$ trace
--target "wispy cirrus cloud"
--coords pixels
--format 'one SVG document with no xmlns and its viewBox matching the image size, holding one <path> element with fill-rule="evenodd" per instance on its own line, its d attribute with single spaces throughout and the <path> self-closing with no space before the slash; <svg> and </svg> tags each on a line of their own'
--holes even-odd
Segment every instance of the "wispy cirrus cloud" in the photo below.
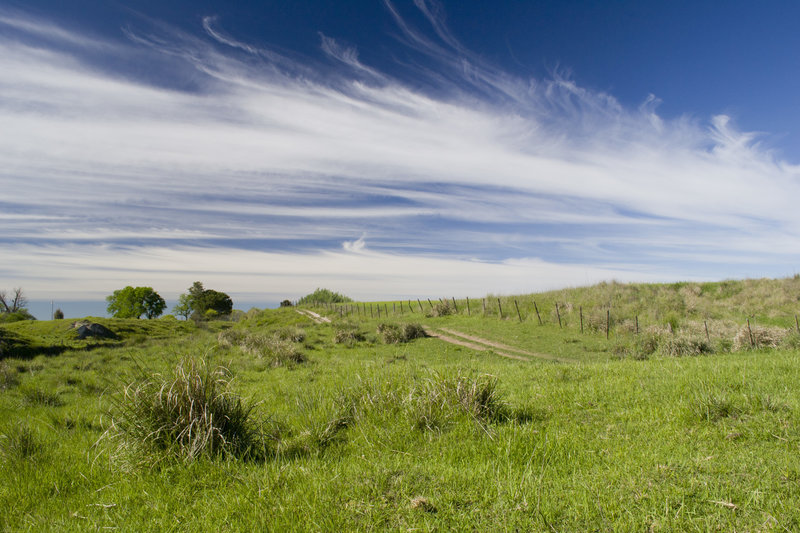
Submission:
<svg viewBox="0 0 800 533">
<path fill-rule="evenodd" d="M 295 58 L 260 45 L 241 42 L 210 15 L 193 35 L 144 18 L 124 28 L 125 39 L 108 43 L 18 12 L 0 12 L 0 102 L 0 221 L 3 276 L 46 286 L 46 268 L 35 274 L 13 266 L 31 261 L 53 265 L 59 253 L 77 282 L 116 268 L 128 275 L 136 254 L 171 291 L 178 291 L 200 274 L 212 275 L 198 265 L 210 263 L 239 272 L 227 263 L 208 259 L 224 253 L 241 264 L 265 261 L 284 267 L 245 275 L 253 292 L 279 279 L 288 286 L 288 274 L 314 264 L 315 285 L 337 282 L 359 291 L 355 274 L 375 277 L 374 295 L 400 295 L 409 288 L 397 281 L 405 271 L 385 270 L 382 277 L 352 266 L 350 254 L 376 267 L 393 260 L 411 272 L 449 271 L 450 276 L 431 277 L 442 286 L 473 287 L 472 291 L 532 290 L 552 279 L 564 284 L 590 282 L 604 275 L 626 279 L 790 274 L 798 260 L 800 169 L 759 144 L 757 135 L 737 130 L 729 117 L 663 119 L 657 114 L 657 98 L 648 96 L 639 108 L 627 109 L 608 94 L 589 91 L 559 73 L 546 80 L 524 79 L 502 71 L 461 46 L 432 2 L 417 0 L 415 6 L 431 26 L 427 31 L 412 26 L 393 2 L 385 3 L 399 30 L 398 38 L 417 60 L 390 74 L 361 63 L 357 48 L 321 33 L 321 59 Z M 111 64 L 132 58 L 169 66 L 158 80 Z M 529 285 L 514 273 L 524 271 L 542 283 Z M 99 290 L 106 293 L 122 280 L 111 276 Z M 171 246 L 183 253 L 165 260 Z"/>
</svg>

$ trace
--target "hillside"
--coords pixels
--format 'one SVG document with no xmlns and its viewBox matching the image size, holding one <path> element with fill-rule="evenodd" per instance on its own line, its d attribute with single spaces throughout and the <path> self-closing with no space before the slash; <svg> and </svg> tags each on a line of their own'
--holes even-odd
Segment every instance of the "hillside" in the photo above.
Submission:
<svg viewBox="0 0 800 533">
<path fill-rule="evenodd" d="M 0 325 L 0 505 L 1 529 L 53 531 L 116 528 L 131 530 L 195 529 L 309 531 L 397 529 L 510 531 L 643 530 L 793 530 L 800 527 L 800 512 L 792 503 L 800 498 L 800 396 L 797 392 L 800 364 L 794 315 L 800 281 L 796 278 L 696 284 L 644 285 L 611 283 L 532 295 L 463 299 L 331 304 L 247 312 L 238 323 L 88 319 L 113 331 L 113 337 L 80 339 L 68 320 Z"/>
</svg>

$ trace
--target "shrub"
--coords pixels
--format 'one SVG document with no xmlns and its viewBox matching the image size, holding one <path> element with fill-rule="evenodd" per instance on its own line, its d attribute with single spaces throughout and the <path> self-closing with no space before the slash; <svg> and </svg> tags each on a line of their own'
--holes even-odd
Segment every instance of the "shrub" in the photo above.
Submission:
<svg viewBox="0 0 800 533">
<path fill-rule="evenodd" d="M 385 323 L 380 323 L 377 327 L 377 333 L 385 344 L 395 344 L 409 341 L 417 338 L 421 338 L 426 336 L 424 329 L 421 325 L 414 323 L 395 324 Z"/>
<path fill-rule="evenodd" d="M 753 326 L 744 325 L 738 332 L 734 338 L 733 345 L 734 351 L 765 348 L 775 348 L 779 346 L 788 333 L 785 329 L 775 327 Z"/>
<path fill-rule="evenodd" d="M 231 376 L 227 370 L 220 367 L 213 369 L 203 360 L 186 358 L 176 367 L 171 375 L 155 374 L 143 377 L 125 387 L 121 397 L 116 399 L 110 435 L 121 437 L 124 445 L 133 447 L 145 453 L 156 452 L 187 461 L 202 457 L 226 456 L 257 459 L 264 458 L 269 451 L 268 440 L 253 415 L 254 404 L 246 402 L 231 392 Z"/>
<path fill-rule="evenodd" d="M 311 305 L 323 303 L 346 303 L 354 301 L 351 298 L 335 292 L 328 289 L 318 288 L 314 292 L 299 299 L 297 303 L 298 306 L 307 305 Z"/>
<path fill-rule="evenodd" d="M 54 320 L 59 320 L 64 319 L 64 315 L 63 311 L 59 308 L 55 310 L 53 317 Z"/>
</svg>

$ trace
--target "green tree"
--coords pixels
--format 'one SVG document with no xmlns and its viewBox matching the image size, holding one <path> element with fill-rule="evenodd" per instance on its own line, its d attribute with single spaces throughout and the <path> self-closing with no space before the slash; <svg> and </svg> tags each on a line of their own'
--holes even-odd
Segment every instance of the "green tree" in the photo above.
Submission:
<svg viewBox="0 0 800 533">
<path fill-rule="evenodd" d="M 140 318 L 143 314 L 149 319 L 155 318 L 161 315 L 166 307 L 166 303 L 162 297 L 150 287 L 135 287 L 129 286 L 116 291 L 105 299 L 108 303 L 107 310 L 110 314 L 116 318 Z"/>
<path fill-rule="evenodd" d="M 330 290 L 322 288 L 318 288 L 314 292 L 303 297 L 296 303 L 299 305 L 303 305 L 323 303 L 343 303 L 352 302 L 352 299 L 348 297 Z"/>
<path fill-rule="evenodd" d="M 173 313 L 178 316 L 182 316 L 184 319 L 188 319 L 192 312 L 191 298 L 190 294 L 180 294 L 178 302 L 173 308 Z"/>
<path fill-rule="evenodd" d="M 193 319 L 198 320 L 208 320 L 207 319 L 230 315 L 233 309 L 232 299 L 225 293 L 210 289 L 205 289 L 201 282 L 197 281 L 189 288 L 188 294 L 182 295 L 179 300 L 179 306 L 183 303 L 187 304 L 192 311 L 191 315 Z"/>
</svg>

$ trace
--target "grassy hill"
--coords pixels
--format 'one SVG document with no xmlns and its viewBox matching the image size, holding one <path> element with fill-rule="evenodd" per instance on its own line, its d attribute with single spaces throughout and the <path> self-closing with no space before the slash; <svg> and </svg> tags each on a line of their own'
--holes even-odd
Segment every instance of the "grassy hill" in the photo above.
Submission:
<svg viewBox="0 0 800 533">
<path fill-rule="evenodd" d="M 467 299 L 332 304 L 301 309 L 318 313 L 319 319 L 290 308 L 249 312 L 237 323 L 91 319 L 115 333 L 112 338 L 80 340 L 67 320 L 0 325 L 0 526 L 4 530 L 87 530 L 113 527 L 126 530 L 202 529 L 299 531 L 390 530 L 582 531 L 587 530 L 795 530 L 799 528 L 800 446 L 800 355 L 796 323 L 800 278 L 658 285 L 610 283 L 538 294 Z M 432 336 L 418 337 L 423 326 Z"/>
</svg>

